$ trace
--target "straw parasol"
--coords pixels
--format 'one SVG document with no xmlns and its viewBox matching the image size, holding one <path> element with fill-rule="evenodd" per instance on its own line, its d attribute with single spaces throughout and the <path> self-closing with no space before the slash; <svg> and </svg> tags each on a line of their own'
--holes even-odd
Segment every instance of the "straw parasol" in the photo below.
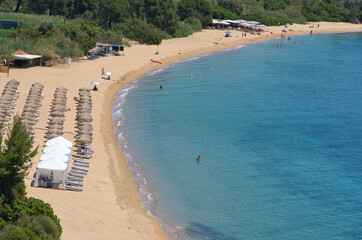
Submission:
<svg viewBox="0 0 362 240">
<path fill-rule="evenodd" d="M 75 136 L 76 140 L 76 142 L 87 144 L 91 143 L 92 141 L 92 137 L 88 135 L 83 135 L 81 136 Z"/>
<path fill-rule="evenodd" d="M 51 111 L 50 115 L 53 116 L 64 117 L 65 115 L 64 111 L 56 110 L 55 111 Z"/>
</svg>

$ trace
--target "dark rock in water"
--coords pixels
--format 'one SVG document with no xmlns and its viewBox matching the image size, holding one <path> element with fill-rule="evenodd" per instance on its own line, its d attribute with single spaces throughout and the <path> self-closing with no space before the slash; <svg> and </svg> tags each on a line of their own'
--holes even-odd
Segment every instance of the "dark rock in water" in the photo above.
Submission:
<svg viewBox="0 0 362 240">
<path fill-rule="evenodd" d="M 242 240 L 234 237 L 228 236 L 227 236 L 215 229 L 211 227 L 204 224 L 195 222 L 191 222 L 190 225 L 185 228 L 185 233 L 190 237 L 193 239 L 208 240 Z"/>
</svg>

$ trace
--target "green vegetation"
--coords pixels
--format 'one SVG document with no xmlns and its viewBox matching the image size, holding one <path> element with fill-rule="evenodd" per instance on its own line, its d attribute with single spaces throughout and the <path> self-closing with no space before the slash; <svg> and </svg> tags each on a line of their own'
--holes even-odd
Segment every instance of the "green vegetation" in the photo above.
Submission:
<svg viewBox="0 0 362 240">
<path fill-rule="evenodd" d="M 7 239 L 7 240 L 24 239 L 34 240 L 41 239 L 59 239 L 62 232 L 60 222 L 50 205 L 38 199 L 26 197 L 24 178 L 31 166 L 31 160 L 37 153 L 37 148 L 32 151 L 32 140 L 19 116 L 15 116 L 12 127 L 8 129 L 7 137 L 3 142 L 3 136 L 0 134 L 0 227 L 0 240 Z"/>
<path fill-rule="evenodd" d="M 7 52 L 0 52 L 1 55 L 6 55 L 10 52 L 20 49 L 36 54 L 43 54 L 48 57 L 61 56 L 83 56 L 97 41 L 118 44 L 122 44 L 122 39 L 127 38 L 148 44 L 159 44 L 164 38 L 185 37 L 196 31 L 200 31 L 199 23 L 204 27 L 210 24 L 213 18 L 222 19 L 241 19 L 258 21 L 266 25 L 281 25 L 287 23 L 307 23 L 307 21 L 331 21 L 335 22 L 344 21 L 358 23 L 362 21 L 362 0 L 356 0 L 0 0 L 0 19 L 13 20 L 19 20 L 23 23 L 21 30 L 14 30 L 0 29 L 0 43 Z M 186 19 L 194 19 L 191 24 Z"/>
</svg>

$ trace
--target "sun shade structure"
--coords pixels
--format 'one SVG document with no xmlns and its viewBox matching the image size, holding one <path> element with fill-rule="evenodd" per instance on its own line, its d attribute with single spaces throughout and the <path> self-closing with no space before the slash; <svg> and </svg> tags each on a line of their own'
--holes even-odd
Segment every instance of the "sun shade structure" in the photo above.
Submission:
<svg viewBox="0 0 362 240">
<path fill-rule="evenodd" d="M 34 185 L 35 187 L 39 187 L 58 188 L 64 189 L 66 180 L 72 157 L 72 143 L 64 138 L 62 137 L 57 137 L 47 141 L 38 165 L 36 171 L 36 175 Z"/>
</svg>

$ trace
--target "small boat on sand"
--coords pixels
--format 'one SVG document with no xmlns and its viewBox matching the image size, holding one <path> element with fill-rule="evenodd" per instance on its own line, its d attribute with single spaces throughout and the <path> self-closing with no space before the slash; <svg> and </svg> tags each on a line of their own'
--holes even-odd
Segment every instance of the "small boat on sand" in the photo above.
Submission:
<svg viewBox="0 0 362 240">
<path fill-rule="evenodd" d="M 150 58 L 151 62 L 153 62 L 157 63 L 162 64 L 162 62 L 151 59 Z"/>
</svg>

